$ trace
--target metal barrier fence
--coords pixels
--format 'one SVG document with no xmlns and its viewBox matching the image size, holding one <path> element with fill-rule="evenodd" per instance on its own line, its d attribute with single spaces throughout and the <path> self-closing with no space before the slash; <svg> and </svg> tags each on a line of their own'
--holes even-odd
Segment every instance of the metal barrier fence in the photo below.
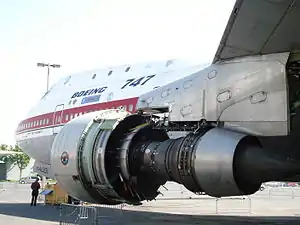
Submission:
<svg viewBox="0 0 300 225">
<path fill-rule="evenodd" d="M 116 205 L 82 205 L 64 204 L 60 204 L 60 212 L 59 225 L 75 225 L 80 224 L 84 225 L 87 224 L 91 225 L 106 224 L 121 224 L 122 220 L 124 204 Z"/>
<path fill-rule="evenodd" d="M 61 203 L 60 208 L 59 225 L 71 225 L 75 224 L 88 225 L 96 225 L 97 223 L 97 211 L 95 207 L 89 206 L 77 205 L 66 204 L 62 204 Z"/>
<path fill-rule="evenodd" d="M 234 198 L 216 198 L 216 214 L 236 213 L 242 214 L 246 213 L 247 214 L 251 214 L 251 207 L 252 205 L 251 200 L 252 199 L 247 196 L 242 196 L 244 197 Z M 224 205 L 221 203 L 225 203 Z"/>
<path fill-rule="evenodd" d="M 122 224 L 123 211 L 125 204 L 120 204 L 118 205 L 94 205 L 97 211 L 97 224 Z"/>
<path fill-rule="evenodd" d="M 60 212 L 60 224 L 66 225 L 71 224 L 123 224 L 129 214 L 126 212 L 131 211 L 136 211 L 156 213 L 194 214 L 213 215 L 238 215 L 242 214 L 246 215 L 259 214 L 261 210 L 268 211 L 268 213 L 272 213 L 272 206 L 281 207 L 283 196 L 285 200 L 289 199 L 293 199 L 289 204 L 289 209 L 294 207 L 296 212 L 298 208 L 298 199 L 300 201 L 300 188 L 266 188 L 265 190 L 257 192 L 256 194 L 249 196 L 214 198 L 208 196 L 202 195 L 197 196 L 197 198 L 192 198 L 186 193 L 177 194 L 178 197 L 182 194 L 182 198 L 165 198 L 157 199 L 157 201 L 143 202 L 143 205 L 139 206 L 135 206 L 123 204 L 113 206 L 103 205 L 74 205 L 62 204 Z"/>
<path fill-rule="evenodd" d="M 263 190 L 261 191 L 257 191 L 255 194 L 247 196 L 250 198 L 263 197 L 263 198 L 276 199 L 282 197 L 287 197 L 293 199 L 300 199 L 300 187 L 298 186 L 296 187 L 267 187 Z M 158 198 L 159 200 L 178 199 L 176 200 L 185 199 L 202 199 L 203 197 L 207 198 L 209 196 L 205 195 L 197 195 L 185 189 L 186 190 L 181 190 L 177 189 L 179 190 L 161 190 L 162 194 Z"/>
<path fill-rule="evenodd" d="M 300 188 L 298 187 L 282 187 L 276 188 L 272 187 L 268 187 L 263 190 L 264 191 L 259 191 L 249 197 L 253 198 L 260 197 L 260 198 L 263 197 L 270 199 L 277 199 L 281 197 L 287 197 L 293 199 L 300 198 Z"/>
<path fill-rule="evenodd" d="M 140 206 L 133 206 L 122 204 L 113 206 L 101 205 L 74 205 L 62 204 L 60 211 L 60 224 L 109 224 L 107 223 L 121 224 L 127 210 L 134 211 L 158 212 L 165 213 L 200 214 L 257 214 L 262 208 L 270 208 L 274 205 L 281 205 L 282 199 L 290 199 L 289 208 L 296 208 L 300 203 L 300 187 L 267 187 L 263 190 L 258 192 L 253 195 L 234 198 L 213 198 L 206 195 L 197 195 L 177 185 L 176 187 L 161 188 L 162 195 L 157 198 L 157 201 L 145 202 Z M 14 189 L 22 190 L 20 193 L 30 193 L 30 185 L 28 185 L 6 182 L 8 183 L 0 183 L 0 196 L 2 197 L 8 194 L 15 193 Z M 43 201 L 43 196 L 39 195 L 39 201 Z M 27 196 L 23 198 L 27 201 Z M 260 200 L 264 198 L 264 202 Z"/>
</svg>

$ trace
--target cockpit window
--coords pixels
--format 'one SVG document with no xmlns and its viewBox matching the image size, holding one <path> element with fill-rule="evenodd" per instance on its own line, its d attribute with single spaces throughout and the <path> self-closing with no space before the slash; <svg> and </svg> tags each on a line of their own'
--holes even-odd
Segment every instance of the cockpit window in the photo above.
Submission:
<svg viewBox="0 0 300 225">
<path fill-rule="evenodd" d="M 70 82 L 71 78 L 71 76 L 70 76 L 64 81 L 64 85 L 66 85 Z"/>
</svg>

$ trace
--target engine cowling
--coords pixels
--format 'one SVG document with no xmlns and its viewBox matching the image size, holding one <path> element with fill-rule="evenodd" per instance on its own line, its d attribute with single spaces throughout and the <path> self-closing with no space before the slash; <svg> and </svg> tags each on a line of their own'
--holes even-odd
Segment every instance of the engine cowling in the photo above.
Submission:
<svg viewBox="0 0 300 225">
<path fill-rule="evenodd" d="M 104 110 L 83 115 L 74 119 L 65 125 L 55 138 L 51 152 L 51 163 L 54 175 L 64 190 L 71 195 L 87 202 L 105 204 L 117 204 L 125 202 L 131 204 L 135 204 L 145 200 L 154 200 L 158 194 L 159 187 L 168 181 L 174 181 L 184 185 L 189 190 L 195 192 L 203 192 L 216 197 L 252 194 L 258 190 L 262 182 L 287 175 L 286 173 L 282 174 L 278 170 L 274 176 L 272 169 L 277 167 L 276 161 L 265 154 L 257 138 L 219 128 L 207 128 L 195 133 L 191 132 L 186 136 L 175 139 L 170 139 L 166 131 L 152 127 L 150 116 L 138 114 L 130 114 L 124 111 L 116 110 Z M 282 164 L 283 168 L 288 168 L 289 164 Z"/>
<path fill-rule="evenodd" d="M 144 132 L 137 134 L 141 127 L 145 127 L 145 118 L 137 115 L 131 115 L 125 111 L 113 110 L 106 110 L 99 112 L 95 112 L 83 115 L 74 119 L 65 125 L 57 135 L 53 144 L 51 152 L 51 164 L 55 177 L 64 190 L 65 190 L 71 195 L 88 202 L 107 204 L 117 204 L 122 202 L 135 203 L 147 199 L 152 200 L 158 195 L 157 191 L 161 184 L 149 181 L 143 177 L 139 177 L 140 181 L 138 187 L 134 188 L 124 181 L 124 177 L 129 173 L 128 168 L 128 149 L 131 145 L 131 138 L 135 140 Z M 149 135 L 144 141 L 163 141 L 169 138 L 165 132 L 148 129 Z"/>
</svg>

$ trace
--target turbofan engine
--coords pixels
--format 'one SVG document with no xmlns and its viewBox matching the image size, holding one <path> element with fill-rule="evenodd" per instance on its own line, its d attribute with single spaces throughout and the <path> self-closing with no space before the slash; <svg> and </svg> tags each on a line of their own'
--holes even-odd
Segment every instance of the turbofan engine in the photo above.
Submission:
<svg viewBox="0 0 300 225">
<path fill-rule="evenodd" d="M 67 123 L 57 135 L 54 142 L 51 153 L 51 164 L 57 181 L 68 194 L 87 202 L 103 204 L 117 204 L 125 202 L 129 204 L 137 204 L 144 200 L 154 200 L 157 196 L 159 187 L 169 181 L 174 181 L 183 185 L 192 192 L 204 192 L 214 197 L 245 195 L 255 193 L 259 188 L 262 182 L 283 178 L 288 175 L 283 168 L 293 168 L 293 162 L 280 162 L 281 171 L 272 170 L 278 168 L 278 161 L 266 154 L 259 141 L 254 137 L 219 128 L 209 127 L 176 139 L 170 139 L 166 131 L 162 129 L 157 129 L 153 126 L 149 115 L 135 114 L 131 115 L 125 111 L 113 110 L 104 110 L 83 115 Z"/>
</svg>

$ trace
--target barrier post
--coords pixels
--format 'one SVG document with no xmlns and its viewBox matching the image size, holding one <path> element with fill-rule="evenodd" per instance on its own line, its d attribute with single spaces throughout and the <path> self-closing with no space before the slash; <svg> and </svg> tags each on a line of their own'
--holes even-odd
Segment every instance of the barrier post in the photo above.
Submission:
<svg viewBox="0 0 300 225">
<path fill-rule="evenodd" d="M 218 214 L 218 204 L 219 198 L 216 198 L 216 204 L 215 211 L 216 209 L 216 214 Z"/>
</svg>

